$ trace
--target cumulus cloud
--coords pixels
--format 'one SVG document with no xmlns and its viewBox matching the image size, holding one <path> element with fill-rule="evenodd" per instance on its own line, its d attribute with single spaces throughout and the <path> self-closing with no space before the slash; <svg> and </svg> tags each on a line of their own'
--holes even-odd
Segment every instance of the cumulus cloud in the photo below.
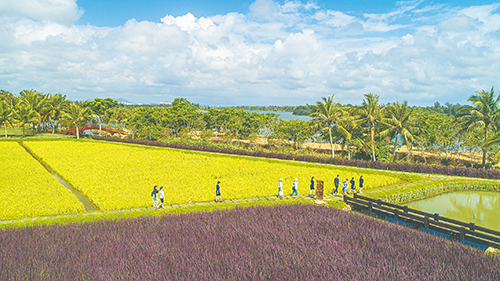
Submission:
<svg viewBox="0 0 500 281">
<path fill-rule="evenodd" d="M 257 0 L 251 4 L 249 8 L 249 9 L 256 17 L 268 20 L 272 19 L 276 14 L 278 9 L 277 5 L 274 1 L 270 0 Z"/>
<path fill-rule="evenodd" d="M 360 104 L 364 94 L 370 92 L 380 95 L 383 102 L 408 100 L 412 104 L 431 104 L 435 101 L 465 102 L 474 91 L 489 88 L 497 82 L 500 71 L 500 30 L 498 4 L 461 8 L 445 6 L 425 6 L 423 2 L 405 2 L 386 14 L 357 15 L 352 13 L 322 9 L 315 4 L 290 1 L 281 4 L 266 0 L 258 0 L 250 6 L 248 14 L 232 13 L 210 17 L 196 17 L 191 13 L 176 17 L 167 15 L 156 22 L 130 20 L 122 26 L 113 28 L 71 25 L 80 12 L 74 1 L 52 0 L 35 2 L 57 8 L 65 7 L 74 14 L 64 19 L 40 9 L 38 13 L 30 14 L 20 5 L 0 0 L 0 39 L 3 43 L 0 53 L 0 83 L 4 89 L 15 93 L 23 89 L 34 89 L 44 92 L 67 94 L 71 99 L 90 99 L 96 97 L 124 98 L 138 102 L 168 101 L 180 96 L 202 104 L 286 104 L 313 103 L 321 97 L 335 93 L 340 102 Z M 434 19 L 424 24 L 414 17 Z M 17 11 L 15 18 L 7 11 Z"/>
<path fill-rule="evenodd" d="M 70 24 L 79 19 L 83 12 L 77 5 L 76 0 L 0 0 L 0 16 L 4 17 L 19 18 L 29 18 L 41 21 L 45 21 L 63 24 Z"/>
</svg>

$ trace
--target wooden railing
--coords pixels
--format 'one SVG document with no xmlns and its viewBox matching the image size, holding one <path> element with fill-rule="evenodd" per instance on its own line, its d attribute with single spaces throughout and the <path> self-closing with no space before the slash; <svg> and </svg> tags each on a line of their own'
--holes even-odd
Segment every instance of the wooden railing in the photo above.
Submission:
<svg viewBox="0 0 500 281">
<path fill-rule="evenodd" d="M 344 194 L 344 202 L 348 204 L 355 210 L 365 211 L 372 216 L 392 221 L 435 234 L 446 237 L 453 240 L 458 240 L 466 244 L 485 249 L 489 247 L 500 249 L 500 232 L 479 226 L 472 223 L 467 223 L 441 216 L 438 214 L 433 214 L 386 202 L 354 194 L 354 198 Z"/>
</svg>

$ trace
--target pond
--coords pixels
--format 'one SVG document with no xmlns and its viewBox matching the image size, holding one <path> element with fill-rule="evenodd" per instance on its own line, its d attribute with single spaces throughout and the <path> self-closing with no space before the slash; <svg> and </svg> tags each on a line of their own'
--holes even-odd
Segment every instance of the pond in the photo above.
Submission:
<svg viewBox="0 0 500 281">
<path fill-rule="evenodd" d="M 288 121 L 292 119 L 298 119 L 302 120 L 307 121 L 311 120 L 312 118 L 308 116 L 295 115 L 294 116 L 292 112 L 280 112 L 266 111 L 248 110 L 247 111 L 247 112 L 251 112 L 264 114 L 269 113 L 273 113 L 277 114 L 279 118 L 283 119 Z"/>
<path fill-rule="evenodd" d="M 431 213 L 437 213 L 442 216 L 462 221 L 466 223 L 472 222 L 477 225 L 495 230 L 500 231 L 500 192 L 476 191 L 456 191 L 438 195 L 431 197 L 406 203 L 401 205 L 411 208 Z"/>
</svg>

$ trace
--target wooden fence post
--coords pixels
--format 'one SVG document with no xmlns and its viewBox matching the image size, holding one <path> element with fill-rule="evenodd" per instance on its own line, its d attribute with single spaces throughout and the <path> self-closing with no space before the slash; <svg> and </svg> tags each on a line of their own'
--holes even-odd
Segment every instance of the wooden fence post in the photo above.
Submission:
<svg viewBox="0 0 500 281">
<path fill-rule="evenodd" d="M 439 221 L 439 214 L 438 213 L 434 213 L 433 217 L 435 221 Z"/>
<path fill-rule="evenodd" d="M 469 225 L 469 229 L 472 231 L 475 231 L 475 224 L 471 222 Z"/>
<path fill-rule="evenodd" d="M 324 186 L 324 182 L 320 180 L 316 180 L 316 200 L 323 200 L 323 194 Z"/>
<path fill-rule="evenodd" d="M 395 208 L 393 214 L 394 212 L 394 219 L 397 221 L 399 221 L 399 211 L 396 209 Z"/>
<path fill-rule="evenodd" d="M 465 229 L 466 228 L 462 227 L 460 229 L 460 240 L 463 241 L 465 240 Z"/>
</svg>

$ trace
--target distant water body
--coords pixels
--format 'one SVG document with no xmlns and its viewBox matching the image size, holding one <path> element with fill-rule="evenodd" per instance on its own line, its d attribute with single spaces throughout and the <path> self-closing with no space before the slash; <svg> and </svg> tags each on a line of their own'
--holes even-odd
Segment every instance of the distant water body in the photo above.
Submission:
<svg viewBox="0 0 500 281">
<path fill-rule="evenodd" d="M 289 120 L 296 119 L 307 121 L 311 120 L 312 118 L 308 116 L 294 115 L 293 116 L 292 112 L 283 112 L 265 111 L 251 110 L 247 110 L 247 112 L 261 113 L 264 114 L 269 113 L 273 113 L 277 114 L 279 118 L 289 121 Z"/>
</svg>

